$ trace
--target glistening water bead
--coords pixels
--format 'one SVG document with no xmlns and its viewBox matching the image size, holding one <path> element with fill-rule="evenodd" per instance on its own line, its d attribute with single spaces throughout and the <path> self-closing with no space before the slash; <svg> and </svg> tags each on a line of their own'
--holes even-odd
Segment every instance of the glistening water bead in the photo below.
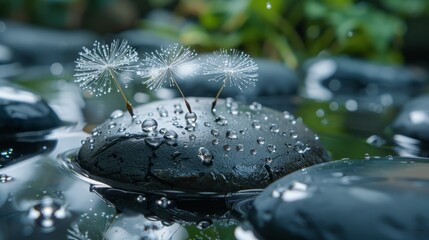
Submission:
<svg viewBox="0 0 429 240">
<path fill-rule="evenodd" d="M 187 123 L 188 124 L 192 124 L 196 122 L 197 118 L 197 116 L 195 112 L 189 113 L 190 112 L 186 113 L 185 118 L 185 119 Z"/>
<path fill-rule="evenodd" d="M 153 118 L 149 118 L 149 119 L 144 120 L 141 126 L 143 131 L 146 132 L 148 132 L 155 131 L 158 125 L 157 121 L 154 119 Z"/>
<path fill-rule="evenodd" d="M 201 159 L 202 163 L 206 165 L 211 165 L 213 162 L 213 157 L 211 153 L 208 149 L 204 147 L 200 147 L 198 151 L 198 152 L 197 156 Z"/>
</svg>

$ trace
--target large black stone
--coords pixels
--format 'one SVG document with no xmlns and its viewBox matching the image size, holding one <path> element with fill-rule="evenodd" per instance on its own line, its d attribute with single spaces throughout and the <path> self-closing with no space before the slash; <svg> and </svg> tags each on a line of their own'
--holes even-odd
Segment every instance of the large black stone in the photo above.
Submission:
<svg viewBox="0 0 429 240">
<path fill-rule="evenodd" d="M 117 188 L 139 191 L 158 190 L 178 190 L 191 191 L 228 192 L 244 189 L 263 188 L 275 180 L 295 170 L 328 160 L 327 152 L 320 144 L 316 135 L 304 125 L 301 119 L 296 119 L 288 113 L 283 113 L 266 108 L 257 103 L 250 105 L 242 105 L 230 99 L 219 101 L 214 114 L 210 110 L 212 98 L 190 98 L 189 101 L 198 118 L 195 123 L 185 117 L 186 110 L 181 99 L 175 99 L 150 103 L 136 108 L 135 113 L 140 116 L 133 119 L 129 116 L 116 113 L 103 124 L 94 129 L 92 137 L 86 140 L 78 154 L 78 163 L 91 177 Z M 156 127 L 151 123 L 157 121 Z M 142 128 L 142 124 L 148 127 Z"/>
<path fill-rule="evenodd" d="M 387 157 L 367 160 L 343 160 L 316 165 L 289 175 L 277 181 L 264 190 L 262 194 L 256 198 L 250 211 L 248 218 L 256 234 L 262 239 L 369 239 L 426 239 L 429 234 L 429 174 L 429 159 Z"/>
<path fill-rule="evenodd" d="M 392 125 L 393 132 L 396 134 L 400 134 L 406 136 L 425 142 L 429 144 L 429 95 L 423 95 L 409 102 L 403 107 L 401 111 L 396 118 Z"/>
<path fill-rule="evenodd" d="M 371 107 L 378 103 L 381 107 L 393 104 L 399 105 L 402 104 L 411 98 L 423 92 L 424 88 L 428 82 L 427 73 L 420 69 L 402 66 L 397 66 L 377 63 L 345 57 L 321 57 L 307 60 L 303 65 L 302 69 L 305 81 L 304 94 L 309 98 L 321 100 L 341 99 L 346 100 L 353 99 L 361 103 L 367 103 Z"/>
<path fill-rule="evenodd" d="M 52 129 L 61 126 L 62 122 L 48 104 L 38 95 L 30 91 L 4 81 L 0 81 L 0 135 L 4 137 L 13 135 Z"/>
</svg>

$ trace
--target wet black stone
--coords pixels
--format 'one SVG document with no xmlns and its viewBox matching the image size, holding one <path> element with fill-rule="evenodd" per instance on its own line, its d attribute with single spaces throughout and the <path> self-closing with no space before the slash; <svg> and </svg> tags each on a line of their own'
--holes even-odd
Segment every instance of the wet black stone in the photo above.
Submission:
<svg viewBox="0 0 429 240">
<path fill-rule="evenodd" d="M 343 160 L 316 165 L 289 175 L 279 180 L 265 189 L 261 195 L 257 197 L 249 214 L 249 221 L 257 235 L 262 239 L 381 239 L 425 239 L 429 234 L 429 177 L 427 173 L 429 169 L 429 159 L 407 158 L 393 158 L 389 157 L 366 160 Z"/>
<path fill-rule="evenodd" d="M 304 76 L 305 82 L 304 94 L 310 98 L 322 100 L 339 99 L 354 99 L 362 102 L 369 101 L 373 104 L 376 103 L 382 106 L 394 104 L 398 105 L 423 92 L 428 82 L 427 73 L 420 69 L 410 67 L 381 64 L 345 57 L 322 57 L 311 59 L 304 63 L 302 70 Z"/>
<path fill-rule="evenodd" d="M 38 95 L 28 90 L 19 87 L 13 84 L 4 81 L 0 81 L 0 134 L 3 138 L 7 136 L 52 129 L 61 126 L 62 122 L 48 104 Z"/>
<path fill-rule="evenodd" d="M 424 142 L 429 144 L 429 95 L 425 95 L 414 99 L 406 104 L 393 122 L 392 127 L 394 133 L 399 134 L 413 138 Z"/>
<path fill-rule="evenodd" d="M 135 108 L 135 113 L 140 116 L 134 120 L 126 113 L 121 117 L 110 119 L 95 129 L 92 137 L 86 140 L 78 154 L 78 163 L 92 177 L 117 188 L 138 191 L 174 189 L 188 191 L 230 192 L 244 189 L 263 188 L 273 181 L 295 170 L 328 160 L 328 155 L 315 136 L 303 123 L 301 119 L 294 120 L 292 116 L 286 114 L 287 120 L 282 113 L 263 107 L 258 104 L 246 105 L 239 104 L 231 99 L 219 100 L 215 115 L 210 110 L 212 98 L 189 98 L 189 102 L 198 118 L 194 127 L 185 120 L 186 109 L 181 99 L 177 99 L 155 102 Z M 158 124 L 155 131 L 142 131 L 142 122 L 148 119 L 155 119 Z M 261 145 L 257 142 L 258 137 L 264 138 Z M 253 128 L 261 124 L 259 129 Z"/>
<path fill-rule="evenodd" d="M 90 46 L 96 38 L 95 34 L 93 34 L 87 31 L 77 30 L 54 30 L 12 21 L 4 21 L 5 29 L 0 35 L 0 44 L 7 46 L 14 52 L 16 60 L 25 66 L 51 64 L 55 62 L 74 62 L 83 46 Z"/>
</svg>

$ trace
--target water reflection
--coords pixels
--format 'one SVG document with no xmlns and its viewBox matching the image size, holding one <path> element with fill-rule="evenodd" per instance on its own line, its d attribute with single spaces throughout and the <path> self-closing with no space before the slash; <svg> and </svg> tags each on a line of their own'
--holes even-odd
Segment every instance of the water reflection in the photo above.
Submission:
<svg viewBox="0 0 429 240">
<path fill-rule="evenodd" d="M 262 191 L 260 189 L 239 191 L 234 193 L 220 194 L 209 192 L 190 193 L 179 191 L 163 191 L 141 192 L 130 191 L 114 188 L 90 178 L 79 166 L 75 160 L 76 150 L 71 150 L 59 156 L 63 162 L 63 166 L 73 173 L 75 176 L 91 184 L 89 191 L 97 194 L 109 206 L 113 206 L 116 210 L 117 217 L 112 221 L 110 226 L 105 230 L 106 238 L 116 236 L 124 237 L 128 239 L 139 239 L 143 233 L 150 239 L 183 239 L 190 232 L 201 236 L 205 234 L 206 229 L 223 232 L 228 231 L 230 237 L 234 228 L 247 212 L 253 199 Z M 136 226 L 129 222 L 138 221 L 141 226 L 138 228 L 141 230 L 138 234 L 134 233 Z M 157 238 L 155 235 L 169 236 L 166 238 Z M 170 235 L 171 231 L 175 232 L 174 237 Z M 143 227 L 148 224 L 153 227 Z M 152 233 L 151 230 L 159 230 Z"/>
</svg>

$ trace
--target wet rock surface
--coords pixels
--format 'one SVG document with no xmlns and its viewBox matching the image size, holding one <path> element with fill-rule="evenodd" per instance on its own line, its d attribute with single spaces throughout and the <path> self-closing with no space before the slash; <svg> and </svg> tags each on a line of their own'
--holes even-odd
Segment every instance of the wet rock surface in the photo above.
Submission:
<svg viewBox="0 0 429 240">
<path fill-rule="evenodd" d="M 170 189 L 188 191 L 221 192 L 225 193 L 244 189 L 263 188 L 275 180 L 295 170 L 328 160 L 327 152 L 320 144 L 316 135 L 304 125 L 301 119 L 296 119 L 287 112 L 282 113 L 263 107 L 258 103 L 243 105 L 229 99 L 219 101 L 214 114 L 210 110 L 212 98 L 189 98 L 194 114 L 186 113 L 186 109 L 181 99 L 177 99 L 155 102 L 135 108 L 136 118 L 132 118 L 120 111 L 112 113 L 111 119 L 94 129 L 92 136 L 85 140 L 78 154 L 78 164 L 94 178 L 117 188 L 139 191 Z"/>
<path fill-rule="evenodd" d="M 417 98 L 407 103 L 399 114 L 394 121 L 392 125 L 393 132 L 396 134 L 399 134 L 413 138 L 429 144 L 429 95 L 425 95 Z"/>
<path fill-rule="evenodd" d="M 303 71 L 305 82 L 305 87 L 304 94 L 310 98 L 322 100 L 329 100 L 333 98 L 337 98 L 347 100 L 353 98 L 360 101 L 366 101 L 373 104 L 377 103 L 382 106 L 394 104 L 402 104 L 411 98 L 423 92 L 423 88 L 428 82 L 427 75 L 423 70 L 409 67 L 380 64 L 346 57 L 334 57 L 330 58 L 323 57 L 311 59 L 304 63 Z"/>
<path fill-rule="evenodd" d="M 5 81 L 0 81 L 0 133 L 3 137 L 15 134 L 29 132 L 33 132 L 52 129 L 61 126 L 62 122 L 48 104 L 38 95 L 30 91 Z"/>
<path fill-rule="evenodd" d="M 249 220 L 255 231 L 262 239 L 425 239 L 429 233 L 429 191 L 429 178 L 426 173 L 429 169 L 429 159 L 385 157 L 366 160 L 343 160 L 316 165 L 289 175 L 279 180 L 265 189 L 261 195 L 257 197 L 249 214 Z"/>
</svg>

